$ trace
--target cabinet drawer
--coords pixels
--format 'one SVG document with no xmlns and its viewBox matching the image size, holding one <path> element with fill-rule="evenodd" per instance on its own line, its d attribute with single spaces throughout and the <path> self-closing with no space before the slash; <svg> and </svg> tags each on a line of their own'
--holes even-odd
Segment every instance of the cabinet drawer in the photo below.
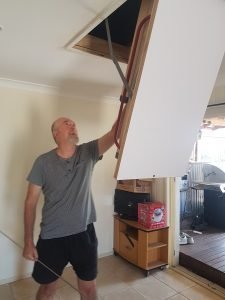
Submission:
<svg viewBox="0 0 225 300">
<path fill-rule="evenodd" d="M 130 236 L 123 232 L 120 232 L 120 251 L 120 255 L 127 259 L 128 260 L 134 263 L 137 263 L 138 251 L 137 252 L 138 247 L 137 244 L 137 240 L 136 240 Z"/>
</svg>

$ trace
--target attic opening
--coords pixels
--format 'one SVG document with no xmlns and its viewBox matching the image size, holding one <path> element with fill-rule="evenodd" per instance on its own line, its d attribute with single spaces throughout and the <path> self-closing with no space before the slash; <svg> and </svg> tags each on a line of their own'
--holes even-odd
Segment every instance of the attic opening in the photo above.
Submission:
<svg viewBox="0 0 225 300">
<path fill-rule="evenodd" d="M 129 56 L 137 22 L 142 0 L 128 0 L 123 4 L 114 12 L 108 17 L 111 38 L 113 50 L 114 54 L 118 61 L 127 63 Z M 72 46 L 72 49 L 76 49 L 80 50 L 108 58 L 110 58 L 109 48 L 108 43 L 105 21 L 103 21 L 96 27 L 88 33 L 88 35 L 81 39 L 79 42 Z"/>
</svg>

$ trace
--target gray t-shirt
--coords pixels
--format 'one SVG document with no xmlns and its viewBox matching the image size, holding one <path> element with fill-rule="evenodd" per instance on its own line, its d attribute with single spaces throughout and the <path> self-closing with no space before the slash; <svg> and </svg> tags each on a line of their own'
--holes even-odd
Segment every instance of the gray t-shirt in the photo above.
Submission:
<svg viewBox="0 0 225 300">
<path fill-rule="evenodd" d="M 40 232 L 41 238 L 45 239 L 56 238 L 70 235 L 85 231 L 88 224 L 96 221 L 96 213 L 91 190 L 91 179 L 93 170 L 95 163 L 99 160 L 99 156 L 97 140 L 96 140 L 76 146 L 77 147 L 75 155 L 68 159 L 64 159 L 58 156 L 55 149 L 39 156 L 35 161 L 27 179 L 31 183 L 41 186 L 45 199 L 42 211 L 41 234 Z"/>
</svg>

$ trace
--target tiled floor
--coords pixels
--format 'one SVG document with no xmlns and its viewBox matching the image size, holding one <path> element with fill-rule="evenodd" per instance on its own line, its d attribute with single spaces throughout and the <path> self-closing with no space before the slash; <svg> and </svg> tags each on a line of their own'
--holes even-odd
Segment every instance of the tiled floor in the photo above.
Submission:
<svg viewBox="0 0 225 300">
<path fill-rule="evenodd" d="M 147 299 L 158 300 L 168 299 L 173 300 L 183 300 L 187 299 L 196 300 L 216 300 L 225 299 L 225 298 L 214 293 L 208 289 L 185 277 L 174 271 L 173 269 L 157 270 L 152 271 L 149 277 L 145 277 L 143 272 L 134 266 L 126 262 L 118 256 L 110 256 L 99 259 L 99 273 L 97 281 L 99 300 L 143 300 Z M 0 286 L 0 300 L 34 300 L 38 285 L 30 278 L 29 278 Z M 56 295 L 55 300 L 76 300 L 80 299 L 77 292 L 65 282 L 61 280 Z M 62 277 L 76 287 L 75 278 L 72 268 L 67 267 Z"/>
</svg>

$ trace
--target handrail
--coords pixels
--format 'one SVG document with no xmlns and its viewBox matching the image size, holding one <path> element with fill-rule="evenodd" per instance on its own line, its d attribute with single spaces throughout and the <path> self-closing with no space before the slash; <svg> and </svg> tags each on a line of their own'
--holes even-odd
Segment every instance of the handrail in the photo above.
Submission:
<svg viewBox="0 0 225 300">
<path fill-rule="evenodd" d="M 129 82 L 130 77 L 132 69 L 135 56 L 139 39 L 140 38 L 140 34 L 144 24 L 148 21 L 150 20 L 150 15 L 149 15 L 144 18 L 143 19 L 138 26 L 135 36 L 134 43 L 130 57 L 128 65 L 126 77 L 126 81 Z M 128 92 L 126 87 L 124 84 L 122 95 L 120 96 L 120 100 L 121 102 L 116 124 L 114 139 L 115 144 L 119 150 L 120 148 L 120 146 L 117 140 L 118 131 L 121 119 L 123 108 L 124 104 L 128 102 L 129 98 L 130 97 L 126 97 L 127 92 Z"/>
</svg>

